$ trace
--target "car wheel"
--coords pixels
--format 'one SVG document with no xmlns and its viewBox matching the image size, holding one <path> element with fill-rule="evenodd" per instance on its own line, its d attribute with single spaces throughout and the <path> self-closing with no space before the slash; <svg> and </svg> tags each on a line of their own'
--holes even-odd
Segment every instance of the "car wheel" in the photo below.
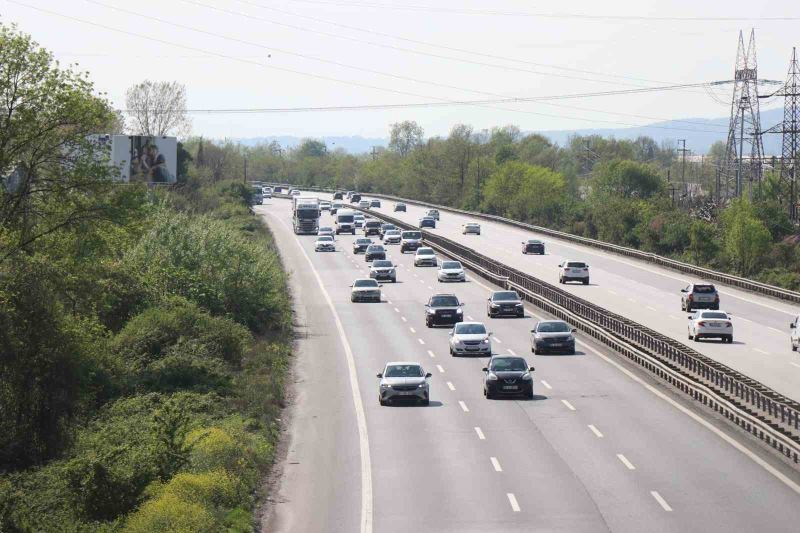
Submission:
<svg viewBox="0 0 800 533">
<path fill-rule="evenodd" d="M 798 351 L 798 347 L 794 342 L 793 340 L 790 340 L 791 347 L 792 351 L 796 352 Z"/>
<path fill-rule="evenodd" d="M 531 401 L 534 397 L 533 389 L 531 387 L 531 389 L 526 395 L 527 399 L 531 399 Z"/>
<path fill-rule="evenodd" d="M 564 282 L 563 278 L 559 277 L 559 284 L 564 284 Z"/>
<path fill-rule="evenodd" d="M 694 336 L 694 342 L 698 342 L 700 341 L 700 337 L 696 334 Z"/>
<path fill-rule="evenodd" d="M 531 349 L 531 353 L 535 355 L 537 354 L 535 346 L 532 346 Z"/>
<path fill-rule="evenodd" d="M 485 390 L 485 398 L 490 400 L 494 398 L 494 397 L 490 390 L 488 388 L 486 389 Z"/>
<path fill-rule="evenodd" d="M 432 326 L 431 322 L 428 320 L 426 320 L 426 327 L 431 328 Z"/>
<path fill-rule="evenodd" d="M 688 334 L 688 339 L 691 340 L 693 339 L 693 336 L 690 331 L 689 333 L 688 331 L 687 336 Z"/>
<path fill-rule="evenodd" d="M 523 255 L 527 255 L 527 252 L 524 250 L 522 251 Z"/>
<path fill-rule="evenodd" d="M 429 406 L 430 402 L 430 400 L 429 399 L 425 399 L 421 401 L 421 404 L 424 406 Z"/>
<path fill-rule="evenodd" d="M 733 336 L 731 335 L 727 337 L 727 342 L 732 344 L 733 342 Z"/>
<path fill-rule="evenodd" d="M 384 400 L 379 396 L 379 404 L 382 406 L 386 406 L 387 402 Z"/>
<path fill-rule="evenodd" d="M 355 302 L 356 301 L 354 297 L 352 295 L 351 297 L 351 302 Z"/>
<path fill-rule="evenodd" d="M 714 305 L 712 308 L 712 310 L 719 310 L 719 305 L 717 304 L 718 305 Z"/>
<path fill-rule="evenodd" d="M 583 283 L 585 285 L 589 285 L 589 280 L 588 278 L 584 280 Z"/>
<path fill-rule="evenodd" d="M 572 356 L 576 355 L 576 353 L 575 349 L 573 349 L 569 351 L 568 350 L 567 355 L 571 355 Z"/>
</svg>

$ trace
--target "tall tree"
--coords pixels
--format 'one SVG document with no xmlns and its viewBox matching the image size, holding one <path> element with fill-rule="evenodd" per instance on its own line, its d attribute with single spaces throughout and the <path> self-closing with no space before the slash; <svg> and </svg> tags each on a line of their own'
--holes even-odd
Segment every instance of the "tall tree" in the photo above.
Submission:
<svg viewBox="0 0 800 533">
<path fill-rule="evenodd" d="M 391 125 L 389 149 L 397 153 L 401 156 L 405 156 L 422 143 L 424 134 L 424 130 L 415 121 L 404 121 L 399 123 L 395 123 Z"/>
<path fill-rule="evenodd" d="M 130 127 L 131 133 L 138 135 L 158 136 L 173 135 L 184 135 L 189 133 L 191 129 L 191 122 L 187 112 L 187 99 L 185 86 L 176 82 L 159 82 L 146 80 L 129 88 L 126 93 L 126 101 L 127 111 L 133 122 Z"/>
</svg>

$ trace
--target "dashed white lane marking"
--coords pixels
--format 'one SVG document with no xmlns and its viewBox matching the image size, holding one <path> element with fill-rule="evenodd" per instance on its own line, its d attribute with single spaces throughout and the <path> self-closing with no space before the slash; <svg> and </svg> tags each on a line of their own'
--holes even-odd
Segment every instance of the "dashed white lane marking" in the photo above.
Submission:
<svg viewBox="0 0 800 533">
<path fill-rule="evenodd" d="M 421 284 L 423 284 L 426 282 L 423 280 L 419 280 Z"/>
<path fill-rule="evenodd" d="M 647 309 L 653 311 L 657 311 L 655 312 L 659 311 L 655 308 L 651 306 L 646 306 Z"/>
<path fill-rule="evenodd" d="M 589 423 L 588 428 L 599 438 L 603 438 L 603 435 L 594 425 L 590 424 Z"/>
<path fill-rule="evenodd" d="M 618 293 L 612 290 L 607 290 L 608 293 L 613 295 L 617 295 Z"/>
<path fill-rule="evenodd" d="M 635 470 L 635 466 L 622 454 L 617 454 L 617 458 L 630 470 Z"/>
<path fill-rule="evenodd" d="M 432 290 L 434 289 L 430 286 L 426 287 L 430 290 Z"/>
<path fill-rule="evenodd" d="M 431 358 L 435 358 L 435 354 L 430 350 L 428 350 L 428 353 Z"/>
<path fill-rule="evenodd" d="M 634 303 L 638 302 L 637 301 L 636 299 L 630 297 L 626 299 L 629 300 L 627 301 Z"/>
<path fill-rule="evenodd" d="M 469 409 L 464 401 L 457 401 L 464 412 L 469 412 Z"/>
<path fill-rule="evenodd" d="M 754 348 L 754 351 L 758 352 L 765 355 L 770 355 L 770 352 L 768 352 L 759 348 Z"/>
<path fill-rule="evenodd" d="M 440 365 L 436 364 L 437 368 L 440 373 L 444 373 L 445 372 L 444 368 Z"/>
<path fill-rule="evenodd" d="M 399 309 L 395 307 L 394 310 L 395 312 L 399 313 L 400 311 Z"/>
<path fill-rule="evenodd" d="M 416 331 L 413 327 L 409 327 L 410 332 L 412 333 L 416 333 Z"/>
<path fill-rule="evenodd" d="M 423 339 L 418 339 L 418 342 L 422 345 L 426 344 L 425 343 Z"/>
<path fill-rule="evenodd" d="M 569 401 L 565 400 L 562 399 L 561 402 L 569 409 L 573 411 L 577 410 L 576 409 Z"/>
<path fill-rule="evenodd" d="M 800 368 L 800 364 L 799 364 L 795 362 L 791 362 L 791 366 L 792 365 L 796 367 Z"/>
<path fill-rule="evenodd" d="M 495 471 L 497 472 L 501 472 L 503 471 L 501 466 L 499 462 L 496 457 L 490 457 L 490 460 Z"/>
<path fill-rule="evenodd" d="M 495 337 L 493 337 L 493 340 L 499 344 L 502 344 L 502 342 L 499 338 Z"/>
<path fill-rule="evenodd" d="M 512 493 L 507 493 L 507 497 L 511 506 L 513 512 L 520 512 L 520 507 L 514 494 Z"/>
<path fill-rule="evenodd" d="M 448 381 L 446 383 L 448 387 L 451 391 L 455 391 L 456 390 L 452 382 Z"/>
<path fill-rule="evenodd" d="M 474 321 L 473 317 L 471 316 L 467 316 L 467 319 L 470 321 Z"/>
<path fill-rule="evenodd" d="M 733 318 L 735 318 L 742 321 L 749 322 L 753 323 L 753 320 L 739 316 L 735 317 Z"/>
<path fill-rule="evenodd" d="M 675 316 L 670 314 L 671 315 L 668 315 L 669 318 L 673 320 L 678 320 L 678 317 Z"/>
<path fill-rule="evenodd" d="M 486 438 L 480 427 L 474 427 L 474 429 L 477 435 L 480 440 L 485 440 Z"/>
<path fill-rule="evenodd" d="M 547 389 L 551 389 L 552 391 L 552 386 L 546 381 L 545 380 L 541 380 L 542 385 L 544 385 Z"/>
<path fill-rule="evenodd" d="M 664 511 L 671 512 L 673 510 L 661 495 L 656 491 L 650 491 L 650 493 L 656 501 L 657 501 Z"/>
<path fill-rule="evenodd" d="M 389 300 L 387 300 L 387 303 L 391 305 L 392 305 L 392 302 Z"/>
<path fill-rule="evenodd" d="M 407 321 L 406 317 L 402 316 L 401 315 L 401 319 L 403 322 L 407 322 Z"/>
<path fill-rule="evenodd" d="M 511 349 L 509 347 L 507 350 L 509 354 L 510 354 L 514 356 L 518 355 Z"/>
</svg>

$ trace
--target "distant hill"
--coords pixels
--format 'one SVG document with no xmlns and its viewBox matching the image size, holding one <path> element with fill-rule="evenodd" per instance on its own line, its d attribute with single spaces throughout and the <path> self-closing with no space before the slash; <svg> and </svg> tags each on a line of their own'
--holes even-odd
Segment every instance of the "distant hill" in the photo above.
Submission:
<svg viewBox="0 0 800 533">
<path fill-rule="evenodd" d="M 564 146 L 572 135 L 598 135 L 620 139 L 634 139 L 642 135 L 651 137 L 659 144 L 663 141 L 671 141 L 676 144 L 677 139 L 686 139 L 686 147 L 696 154 L 705 154 L 714 142 L 726 139 L 729 117 L 713 119 L 691 118 L 653 123 L 645 126 L 626 128 L 559 130 L 547 130 L 535 132 L 543 135 L 560 145 Z M 373 146 L 384 147 L 388 145 L 388 138 L 369 138 L 358 136 L 327 136 L 314 138 L 325 141 L 330 151 L 341 149 L 352 154 L 370 153 Z M 297 147 L 304 138 L 291 136 L 266 136 L 262 137 L 232 139 L 248 146 L 270 143 L 275 140 L 285 148 Z M 783 117 L 783 108 L 762 111 L 761 116 L 762 128 L 766 129 L 780 122 Z M 767 155 L 781 155 L 781 136 L 774 134 L 764 135 L 764 147 Z M 711 130 L 721 130 L 717 134 Z"/>
</svg>

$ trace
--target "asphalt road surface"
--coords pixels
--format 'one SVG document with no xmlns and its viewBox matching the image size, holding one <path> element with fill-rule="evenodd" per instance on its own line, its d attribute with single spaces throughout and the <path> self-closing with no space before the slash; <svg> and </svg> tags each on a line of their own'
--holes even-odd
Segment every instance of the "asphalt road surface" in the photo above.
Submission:
<svg viewBox="0 0 800 533">
<path fill-rule="evenodd" d="M 744 435 L 711 417 L 696 414 L 687 402 L 580 335 L 576 356 L 532 356 L 528 333 L 541 313 L 529 307 L 524 319 L 487 319 L 484 304 L 491 286 L 469 274 L 467 283 L 437 284 L 435 268 L 414 268 L 411 254 L 401 255 L 397 246 L 390 246 L 390 257 L 398 266 L 398 284 L 384 284 L 382 303 L 350 303 L 350 283 L 368 274 L 363 255 L 352 255 L 352 236 L 338 236 L 336 252 L 314 253 L 314 237 L 293 235 L 289 200 L 274 199 L 257 208 L 271 228 L 292 281 L 300 328 L 288 452 L 280 467 L 282 474 L 263 525 L 265 531 L 294 532 L 470 532 L 474 531 L 667 532 L 795 531 L 800 521 L 798 476 Z M 535 368 L 535 399 L 485 400 L 480 385 L 486 358 L 450 357 L 447 350 L 448 329 L 426 329 L 423 304 L 436 292 L 455 293 L 465 304 L 465 317 L 485 322 L 493 335 L 493 352 L 523 355 Z M 379 406 L 377 373 L 390 360 L 419 361 L 431 374 L 431 406 Z M 506 257 L 541 265 L 541 272 L 555 272 L 558 249 L 554 243 L 544 258 L 516 256 L 512 245 Z M 595 286 L 573 288 L 600 293 L 614 274 L 604 274 L 598 257 L 591 261 Z M 476 238 L 490 246 L 522 239 L 489 231 Z M 443 213 L 441 229 L 456 237 L 459 224 Z M 334 225 L 326 213 L 321 223 Z"/>
</svg>

